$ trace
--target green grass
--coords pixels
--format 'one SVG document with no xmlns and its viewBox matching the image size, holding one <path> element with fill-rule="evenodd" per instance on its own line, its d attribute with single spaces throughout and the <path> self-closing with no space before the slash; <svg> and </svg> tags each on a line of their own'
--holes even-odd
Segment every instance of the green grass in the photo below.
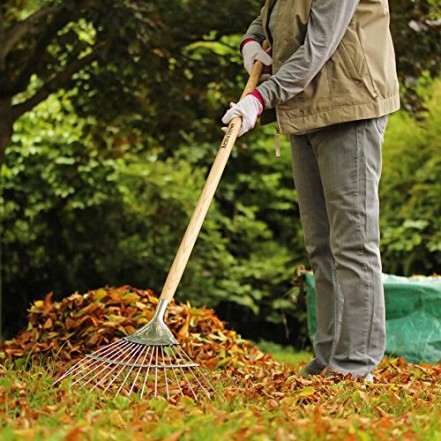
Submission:
<svg viewBox="0 0 441 441">
<path fill-rule="evenodd" d="M 285 348 L 271 346 L 276 357 L 293 363 L 285 367 L 288 374 L 284 376 L 276 371 L 264 372 L 245 366 L 234 368 L 228 374 L 212 372 L 217 392 L 213 400 L 206 400 L 196 403 L 188 397 L 175 404 L 171 404 L 162 399 L 143 400 L 123 397 L 112 398 L 84 389 L 79 390 L 66 384 L 56 389 L 52 384 L 57 369 L 54 362 L 34 363 L 29 366 L 0 368 L 0 440 L 66 440 L 70 441 L 89 440 L 163 440 L 167 441 L 188 440 L 202 441 L 245 440 L 267 441 L 302 440 L 340 440 L 344 441 L 395 440 L 399 439 L 436 441 L 441 440 L 440 422 L 441 408 L 440 384 L 436 381 L 432 371 L 410 365 L 402 366 L 392 360 L 384 368 L 382 383 L 372 385 L 348 380 L 327 383 L 318 377 L 313 381 L 304 380 L 297 389 L 289 389 L 289 384 L 296 380 L 295 374 L 300 364 L 312 356 L 308 353 L 297 354 Z M 241 370 L 247 375 L 240 377 L 245 384 L 238 384 L 234 374 Z M 283 393 L 285 385 L 291 392 Z M 270 347 L 259 343 L 260 348 Z"/>
<path fill-rule="evenodd" d="M 311 360 L 313 356 L 311 352 L 305 351 L 296 351 L 291 347 L 286 347 L 272 342 L 266 341 L 261 341 L 256 344 L 260 350 L 266 353 L 269 353 L 277 360 L 284 363 L 288 363 L 293 364 L 295 368 L 299 363 L 303 363 Z"/>
</svg>

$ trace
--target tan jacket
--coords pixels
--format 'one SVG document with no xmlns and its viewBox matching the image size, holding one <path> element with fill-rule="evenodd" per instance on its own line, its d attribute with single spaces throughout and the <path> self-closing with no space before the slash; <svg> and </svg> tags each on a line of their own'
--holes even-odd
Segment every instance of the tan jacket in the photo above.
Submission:
<svg viewBox="0 0 441 441">
<path fill-rule="evenodd" d="M 303 91 L 282 104 L 277 105 L 276 110 L 280 131 L 284 134 L 302 134 L 325 126 L 348 121 L 378 117 L 388 114 L 399 109 L 399 87 L 396 71 L 394 50 L 389 28 L 388 0 L 360 0 L 359 5 L 340 44 L 337 49 L 318 74 Z M 273 74 L 276 74 L 281 65 L 301 46 L 305 37 L 312 0 L 278 0 L 276 23 L 273 30 L 272 39 L 268 33 L 269 12 L 275 0 L 267 0 L 262 10 L 262 23 L 267 39 L 271 42 L 273 61 Z"/>
</svg>

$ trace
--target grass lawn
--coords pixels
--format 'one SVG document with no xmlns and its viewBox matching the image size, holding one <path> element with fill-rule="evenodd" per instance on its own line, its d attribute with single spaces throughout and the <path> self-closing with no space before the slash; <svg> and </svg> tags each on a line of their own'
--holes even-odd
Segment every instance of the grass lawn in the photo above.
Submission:
<svg viewBox="0 0 441 441">
<path fill-rule="evenodd" d="M 181 304 L 169 304 L 167 321 L 186 352 L 203 366 L 216 390 L 210 400 L 201 393 L 198 401 L 172 396 L 172 402 L 153 397 L 141 399 L 139 395 L 117 397 L 73 385 L 71 377 L 59 387 L 53 387 L 54 380 L 70 366 L 70 362 L 121 336 L 130 334 L 152 316 L 157 300 L 151 292 L 125 286 L 116 288 L 108 287 L 81 295 L 76 293 L 60 302 L 51 302 L 50 294 L 30 307 L 28 326 L 11 341 L 0 347 L 0 440 L 59 440 L 74 441 L 91 440 L 236 441 L 342 440 L 347 441 L 414 440 L 441 441 L 441 365 L 411 365 L 400 359 L 385 359 L 374 373 L 375 384 L 340 376 L 303 378 L 295 375 L 312 356 L 308 353 L 300 353 L 266 342 L 259 342 L 256 346 L 225 327 L 212 310 Z M 154 382 L 150 373 L 147 390 L 152 391 Z"/>
<path fill-rule="evenodd" d="M 189 440 L 372 440 L 441 440 L 441 365 L 410 365 L 399 359 L 385 360 L 376 373 L 377 383 L 370 384 L 350 379 L 316 377 L 310 380 L 298 378 L 295 374 L 311 354 L 305 353 L 297 354 L 283 348 L 272 346 L 272 355 L 279 360 L 267 368 L 239 365 L 234 365 L 208 372 L 217 390 L 212 400 L 201 397 L 199 402 L 184 397 L 173 405 L 162 399 L 141 400 L 137 397 L 110 397 L 84 389 L 70 388 L 68 384 L 54 389 L 52 382 L 60 365 L 49 358 L 45 364 L 33 362 L 27 367 L 18 363 L 0 368 L 0 440 L 162 440 L 166 441 Z"/>
</svg>

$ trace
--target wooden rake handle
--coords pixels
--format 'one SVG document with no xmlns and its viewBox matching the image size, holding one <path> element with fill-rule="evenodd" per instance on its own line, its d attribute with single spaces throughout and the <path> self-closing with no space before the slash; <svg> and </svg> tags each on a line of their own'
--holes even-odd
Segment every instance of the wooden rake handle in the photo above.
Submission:
<svg viewBox="0 0 441 441">
<path fill-rule="evenodd" d="M 172 265 L 170 269 L 159 300 L 171 301 L 176 291 L 196 241 L 223 172 L 240 130 L 242 122 L 241 117 L 236 117 L 230 122 L 226 133 L 221 143 L 217 154 L 209 174 L 185 233 Z M 262 62 L 257 61 L 254 65 L 253 69 L 241 96 L 241 99 L 254 90 L 258 82 L 262 72 L 263 66 Z"/>
</svg>

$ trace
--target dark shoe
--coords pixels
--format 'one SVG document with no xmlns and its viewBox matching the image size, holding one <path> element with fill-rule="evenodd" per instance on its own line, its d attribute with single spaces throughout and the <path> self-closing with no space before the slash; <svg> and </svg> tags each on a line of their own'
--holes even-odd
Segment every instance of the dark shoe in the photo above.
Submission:
<svg viewBox="0 0 441 441">
<path fill-rule="evenodd" d="M 320 375 L 326 367 L 325 365 L 324 365 L 315 358 L 304 367 L 299 373 L 299 375 L 306 378 L 307 377 L 314 375 Z"/>
</svg>

